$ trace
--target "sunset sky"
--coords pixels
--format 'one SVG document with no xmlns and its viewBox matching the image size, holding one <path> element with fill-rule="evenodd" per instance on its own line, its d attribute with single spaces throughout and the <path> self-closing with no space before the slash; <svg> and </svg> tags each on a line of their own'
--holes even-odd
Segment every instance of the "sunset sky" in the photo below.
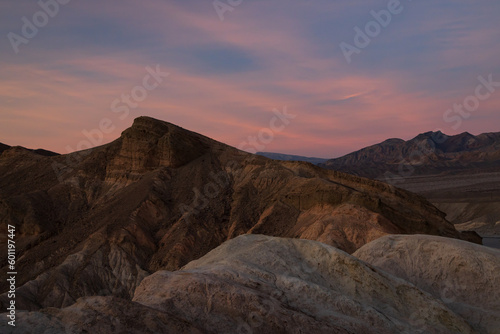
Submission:
<svg viewBox="0 0 500 334">
<path fill-rule="evenodd" d="M 223 13 L 217 13 L 212 0 L 162 1 L 71 1 L 61 5 L 52 16 L 38 13 L 42 10 L 37 1 L 18 0 L 12 1 L 0 0 L 0 143 L 47 149 L 62 153 L 73 151 L 86 138 L 83 132 L 98 129 L 102 119 L 109 119 L 113 130 L 103 134 L 102 144 L 112 141 L 139 116 L 146 115 L 173 123 L 236 147 L 268 126 L 276 108 L 297 116 L 281 131 L 275 131 L 274 140 L 263 145 L 265 151 L 332 158 L 393 137 L 409 139 L 420 133 L 439 129 L 446 134 L 500 132 L 500 1 L 496 0 L 442 0 L 402 0 L 397 7 L 395 0 L 370 1 L 296 0 L 245 0 Z M 154 88 L 126 114 L 116 111 L 123 94 L 130 95 L 132 91 L 141 92 L 148 66 L 171 74 Z M 340 47 L 342 42 L 355 46 L 355 26 L 364 31 L 368 22 L 370 43 L 351 55 L 349 64 Z M 370 12 L 379 13 L 390 6 L 396 13 L 383 28 Z M 473 106 L 472 111 L 445 112 L 464 101 Z M 495 86 L 477 88 L 480 83 L 479 76 L 499 83 Z M 36 35 L 24 25 L 35 21 L 41 24 Z M 41 0 L 50 4 L 56 0 Z"/>
</svg>

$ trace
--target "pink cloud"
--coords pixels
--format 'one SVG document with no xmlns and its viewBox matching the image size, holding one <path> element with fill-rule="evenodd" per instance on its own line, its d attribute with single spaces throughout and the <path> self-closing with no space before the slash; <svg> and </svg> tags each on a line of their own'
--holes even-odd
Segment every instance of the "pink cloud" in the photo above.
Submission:
<svg viewBox="0 0 500 334">
<path fill-rule="evenodd" d="M 169 121 L 235 146 L 268 125 L 273 109 L 285 106 L 298 117 L 265 148 L 270 151 L 327 157 L 349 152 L 391 137 L 411 138 L 421 132 L 433 130 L 443 124 L 442 113 L 468 91 L 463 89 L 452 96 L 441 96 L 441 91 L 409 90 L 406 85 L 421 79 L 407 76 L 411 72 L 393 71 L 363 71 L 347 66 L 343 58 L 321 52 L 320 47 L 301 33 L 304 24 L 294 16 L 281 16 L 272 11 L 261 11 L 261 7 L 249 2 L 221 23 L 215 13 L 191 10 L 175 3 L 155 1 L 142 4 L 139 12 L 134 2 L 124 1 L 117 5 L 113 3 L 92 4 L 74 3 L 83 16 L 104 18 L 119 26 L 139 32 L 146 36 L 153 35 L 165 45 L 153 47 L 177 50 L 218 45 L 236 48 L 249 55 L 257 65 L 254 70 L 243 73 L 201 74 L 187 64 L 171 61 L 166 57 L 160 61 L 145 50 L 129 48 L 125 51 L 99 46 L 62 53 L 56 50 L 37 51 L 43 61 L 3 66 L 0 86 L 1 120 L 0 125 L 1 141 L 32 147 L 42 147 L 64 153 L 68 144 L 73 148 L 85 138 L 81 131 L 96 128 L 102 118 L 110 118 L 117 129 L 105 135 L 103 142 L 108 142 L 118 137 L 136 116 L 147 115 Z M 110 110 L 111 102 L 141 83 L 146 67 L 157 64 L 172 74 L 123 120 Z M 494 118 L 500 104 L 499 94 L 481 105 L 481 112 L 469 120 L 469 127 L 480 130 L 487 123 L 481 117 Z M 456 40 L 457 48 L 471 45 L 479 47 L 496 36 L 496 29 L 467 33 Z M 468 63 L 451 48 L 435 54 L 452 67 Z M 494 62 L 493 53 L 471 53 L 475 62 Z M 71 21 L 71 17 L 62 15 L 53 25 L 62 28 Z M 294 4 L 306 12 L 306 5 Z M 207 10 L 212 10 L 211 2 L 207 2 Z M 436 27 L 422 26 L 423 31 Z"/>
</svg>

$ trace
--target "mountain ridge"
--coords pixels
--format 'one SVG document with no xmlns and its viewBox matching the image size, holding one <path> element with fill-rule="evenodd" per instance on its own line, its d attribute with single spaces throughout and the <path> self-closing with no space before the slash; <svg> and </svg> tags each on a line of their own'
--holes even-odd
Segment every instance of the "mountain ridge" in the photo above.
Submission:
<svg viewBox="0 0 500 334">
<path fill-rule="evenodd" d="M 400 139 L 389 139 L 377 144 L 372 145 L 338 158 L 331 159 L 319 166 L 326 168 L 338 170 L 361 176 L 384 180 L 390 179 L 391 175 L 424 175 L 455 172 L 472 168 L 484 170 L 492 170 L 500 165 L 500 132 L 481 133 L 478 137 L 466 132 L 452 136 L 448 136 L 438 131 L 422 133 L 407 141 Z"/>
<path fill-rule="evenodd" d="M 447 218 L 461 230 L 473 230 L 485 236 L 500 236 L 500 132 L 488 132 L 475 136 L 466 132 L 451 137 L 439 132 L 426 132 L 407 141 L 392 139 L 367 147 L 340 158 L 330 160 L 320 166 L 361 176 L 382 180 L 423 196 L 447 214 Z"/>
<path fill-rule="evenodd" d="M 329 171 L 305 162 L 276 161 L 242 151 L 172 124 L 146 117 L 140 117 L 113 142 L 89 150 L 54 156 L 43 156 L 12 149 L 0 155 L 0 219 L 6 223 L 0 233 L 0 243 L 6 243 L 6 224 L 15 225 L 17 230 L 18 272 L 17 304 L 20 309 L 35 310 L 46 307 L 63 307 L 71 305 L 81 296 L 110 295 L 129 299 L 144 277 L 160 269 L 176 270 L 191 261 L 201 257 L 227 240 L 242 234 L 264 234 L 273 236 L 316 240 L 352 253 L 365 244 L 384 235 L 398 233 L 408 234 L 421 233 L 482 242 L 475 233 L 460 233 L 445 219 L 443 214 L 422 197 L 380 182 L 335 171 Z M 6 279 L 1 279 L 0 291 L 6 291 Z M 9 301 L 3 293 L 0 302 L 4 307 Z M 1 265 L 5 274 L 7 264 L 4 259 Z"/>
</svg>

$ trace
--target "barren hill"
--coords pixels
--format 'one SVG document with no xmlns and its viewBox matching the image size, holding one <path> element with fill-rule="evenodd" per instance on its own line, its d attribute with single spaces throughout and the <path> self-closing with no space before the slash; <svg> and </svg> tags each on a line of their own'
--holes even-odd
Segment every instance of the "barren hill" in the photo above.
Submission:
<svg viewBox="0 0 500 334">
<path fill-rule="evenodd" d="M 44 307 L 67 307 L 83 296 L 104 295 L 131 298 L 143 278 L 160 269 L 175 270 L 207 253 L 229 239 L 247 233 L 317 240 L 352 253 L 365 244 L 386 234 L 428 234 L 480 241 L 474 233 L 460 233 L 444 218 L 444 214 L 421 197 L 386 184 L 334 171 L 325 170 L 308 163 L 276 161 L 247 153 L 171 124 L 146 117 L 139 117 L 116 141 L 96 148 L 66 155 L 44 156 L 25 149 L 9 148 L 0 155 L 0 219 L 3 223 L 0 242 L 5 243 L 7 224 L 15 225 L 16 229 L 18 288 L 16 296 L 18 308 L 34 310 Z M 1 292 L 7 291 L 6 280 L 1 278 Z M 2 273 L 6 272 L 6 260 L 2 260 Z M 4 307 L 7 300 L 4 294 L 0 299 Z"/>
<path fill-rule="evenodd" d="M 500 267 L 500 250 L 455 240 L 432 236 L 416 235 L 408 236 L 398 235 L 382 237 L 364 246 L 355 252 L 354 256 L 389 273 L 412 283 L 419 288 L 442 300 L 452 311 L 468 321 L 474 329 L 481 333 L 500 333 L 500 292 L 497 288 L 500 284 L 500 277 L 497 272 Z"/>
</svg>

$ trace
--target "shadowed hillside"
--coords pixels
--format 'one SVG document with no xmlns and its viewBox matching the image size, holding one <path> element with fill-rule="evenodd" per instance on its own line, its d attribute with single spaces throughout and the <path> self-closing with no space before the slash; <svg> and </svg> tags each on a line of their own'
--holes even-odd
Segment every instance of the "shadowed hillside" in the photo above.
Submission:
<svg viewBox="0 0 500 334">
<path fill-rule="evenodd" d="M 7 223 L 16 226 L 18 289 L 16 295 L 18 308 L 34 310 L 44 306 L 64 307 L 72 304 L 81 296 L 108 295 L 130 298 L 143 278 L 160 269 L 175 270 L 207 253 L 227 240 L 246 233 L 316 240 L 352 253 L 365 244 L 386 234 L 428 234 L 480 241 L 476 234 L 461 234 L 444 218 L 444 214 L 421 197 L 386 184 L 334 171 L 325 170 L 308 163 L 276 161 L 247 153 L 171 124 L 146 117 L 139 117 L 116 141 L 96 148 L 66 155 L 44 156 L 25 149 L 9 148 L 0 155 L 0 217 L 3 222 L 1 240 L 5 244 Z M 6 280 L 2 278 L 1 292 L 7 291 Z M 8 302 L 4 294 L 1 298 L 2 303 Z M 2 273 L 7 272 L 4 259 Z"/>
</svg>

